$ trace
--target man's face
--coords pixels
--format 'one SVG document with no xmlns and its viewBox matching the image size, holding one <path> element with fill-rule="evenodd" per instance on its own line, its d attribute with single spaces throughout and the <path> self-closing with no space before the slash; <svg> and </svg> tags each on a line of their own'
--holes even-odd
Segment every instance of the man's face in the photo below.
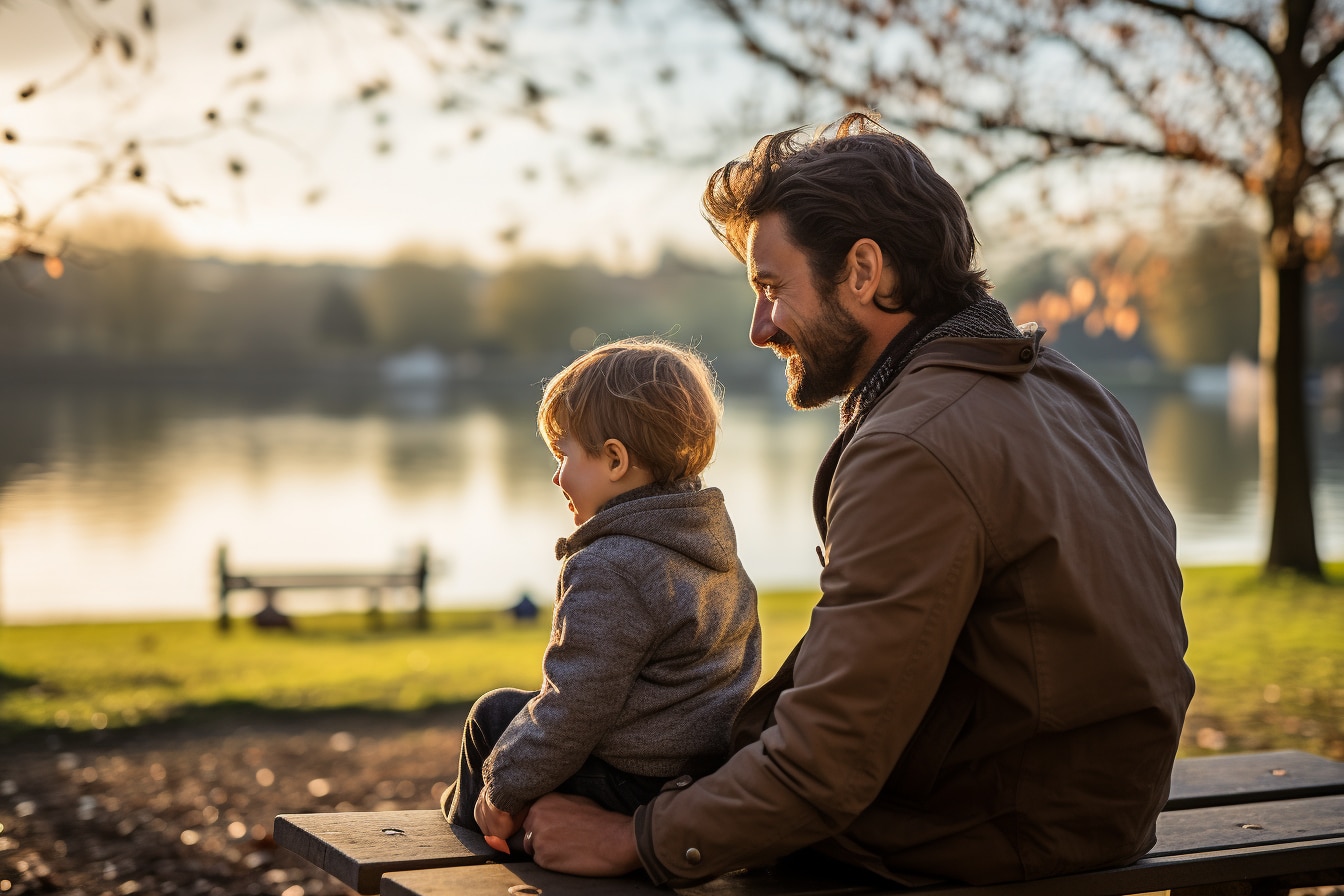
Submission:
<svg viewBox="0 0 1344 896">
<path fill-rule="evenodd" d="M 753 222 L 748 234 L 747 251 L 748 276 L 756 297 L 750 339 L 757 347 L 770 348 L 786 362 L 787 398 L 791 406 L 799 410 L 818 407 L 854 388 L 863 372 L 856 369 L 860 353 L 870 335 L 840 303 L 837 287 L 822 295 L 815 287 L 806 254 L 790 241 L 782 214 L 770 213 Z"/>
</svg>

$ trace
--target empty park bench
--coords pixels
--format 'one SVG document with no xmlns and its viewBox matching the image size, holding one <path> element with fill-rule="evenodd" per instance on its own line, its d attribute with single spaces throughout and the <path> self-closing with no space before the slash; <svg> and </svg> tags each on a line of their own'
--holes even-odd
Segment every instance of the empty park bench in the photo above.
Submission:
<svg viewBox="0 0 1344 896">
<path fill-rule="evenodd" d="M 924 896 L 1112 896 L 1170 890 L 1173 896 L 1269 896 L 1293 888 L 1344 884 L 1344 764 L 1294 750 L 1178 760 L 1173 771 L 1170 798 L 1158 821 L 1158 843 L 1151 852 L 1133 865 L 1019 883 L 977 886 L 950 883 L 912 889 L 878 883 L 828 879 L 768 870 L 735 872 L 678 893 L 700 896 L 876 896 L 885 892 Z M 277 816 L 274 829 L 275 840 L 363 895 L 404 896 L 652 896 L 668 891 L 654 886 L 642 874 L 606 879 L 581 878 L 545 871 L 522 857 L 503 856 L 486 846 L 481 835 L 449 824 L 438 809 L 382 812 L 319 813 Z"/>
<path fill-rule="evenodd" d="M 219 546 L 217 560 L 219 588 L 218 626 L 221 632 L 230 630 L 228 600 L 231 592 L 242 590 L 260 591 L 264 601 L 263 609 L 253 618 L 262 627 L 291 627 L 290 619 L 275 606 L 277 593 L 282 590 L 311 589 L 363 589 L 369 593 L 369 616 L 371 625 L 381 625 L 381 595 L 385 588 L 415 588 L 418 596 L 414 617 L 415 627 L 427 630 L 429 621 L 426 585 L 429 566 L 428 549 L 421 546 L 414 567 L 386 570 L 295 571 L 270 570 L 249 572 L 238 572 L 229 570 L 227 546 Z"/>
</svg>

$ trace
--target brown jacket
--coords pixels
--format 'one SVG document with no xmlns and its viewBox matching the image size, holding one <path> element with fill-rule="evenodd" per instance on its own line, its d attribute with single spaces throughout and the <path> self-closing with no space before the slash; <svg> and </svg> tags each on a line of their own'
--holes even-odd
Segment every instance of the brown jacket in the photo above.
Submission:
<svg viewBox="0 0 1344 896">
<path fill-rule="evenodd" d="M 1133 861 L 1152 847 L 1182 723 L 1195 683 L 1182 658 L 1186 647 L 1174 522 L 1152 483 L 1136 426 L 1112 395 L 1029 332 L 1016 339 L 945 338 L 923 345 L 844 446 L 825 491 L 823 594 L 802 642 L 774 680 L 762 687 L 740 715 L 732 758 L 712 776 L 670 787 L 635 816 L 640 857 L 655 883 L 687 881 L 760 864 L 807 846 L 913 886 L 940 877 L 978 884 L 1034 878 Z"/>
</svg>

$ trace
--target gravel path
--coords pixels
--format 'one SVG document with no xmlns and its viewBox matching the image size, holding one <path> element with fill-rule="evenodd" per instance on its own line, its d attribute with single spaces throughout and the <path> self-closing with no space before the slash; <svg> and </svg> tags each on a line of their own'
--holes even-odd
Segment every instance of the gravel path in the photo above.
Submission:
<svg viewBox="0 0 1344 896">
<path fill-rule="evenodd" d="M 433 808 L 454 767 L 467 706 L 422 714 L 329 713 L 220 718 L 194 725 L 57 737 L 0 750 L 0 896 L 55 893 L 83 896 L 274 894 L 278 896 L 345 896 L 352 892 L 299 857 L 277 847 L 270 835 L 275 814 L 304 812 Z M 1295 896 L 1344 896 L 1344 887 L 1294 891 Z"/>
<path fill-rule="evenodd" d="M 351 712 L 277 716 L 213 718 L 201 724 L 51 737 L 0 749 L 0 896 L 35 893 L 60 893 L 82 896 L 150 894 L 317 896 L 352 892 L 297 856 L 276 847 L 271 837 L 274 815 L 299 812 L 432 808 L 454 768 L 465 707 L 414 715 L 385 715 Z"/>
</svg>

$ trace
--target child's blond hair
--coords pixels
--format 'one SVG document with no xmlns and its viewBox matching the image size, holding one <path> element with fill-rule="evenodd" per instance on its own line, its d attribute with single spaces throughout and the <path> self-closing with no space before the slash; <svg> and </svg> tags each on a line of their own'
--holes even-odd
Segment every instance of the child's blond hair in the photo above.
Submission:
<svg viewBox="0 0 1344 896">
<path fill-rule="evenodd" d="M 597 455 L 607 438 L 623 442 L 635 465 L 649 470 L 656 482 L 664 485 L 702 473 L 712 459 L 721 412 L 718 385 L 706 362 L 694 350 L 652 337 L 622 339 L 594 348 L 571 363 L 546 384 L 538 414 L 538 429 L 554 453 L 561 437 L 567 433 L 591 455 Z"/>
</svg>

